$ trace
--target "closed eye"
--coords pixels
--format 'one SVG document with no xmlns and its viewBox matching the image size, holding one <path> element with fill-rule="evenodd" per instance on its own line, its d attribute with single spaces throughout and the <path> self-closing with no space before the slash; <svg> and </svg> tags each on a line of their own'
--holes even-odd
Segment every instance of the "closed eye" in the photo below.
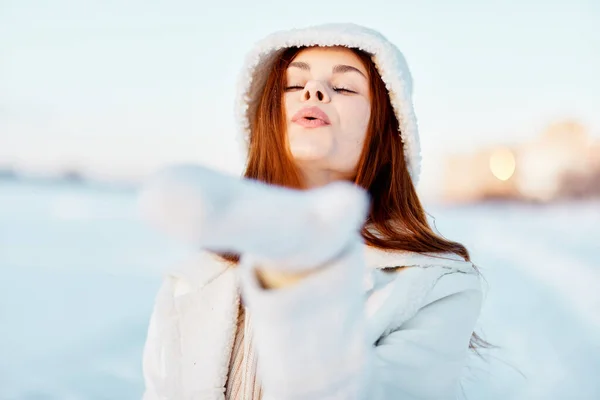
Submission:
<svg viewBox="0 0 600 400">
<path fill-rule="evenodd" d="M 353 94 L 358 93 L 354 91 L 346 88 L 340 87 L 334 87 L 333 90 L 339 93 L 341 92 L 344 93 L 349 93 Z"/>
<path fill-rule="evenodd" d="M 334 87 L 332 88 L 335 92 L 340 93 L 344 93 L 355 94 L 358 93 L 354 91 L 346 88 L 340 87 Z M 297 85 L 292 85 L 294 86 L 289 86 L 285 88 L 285 91 L 292 91 L 303 90 L 304 88 L 303 86 Z"/>
</svg>

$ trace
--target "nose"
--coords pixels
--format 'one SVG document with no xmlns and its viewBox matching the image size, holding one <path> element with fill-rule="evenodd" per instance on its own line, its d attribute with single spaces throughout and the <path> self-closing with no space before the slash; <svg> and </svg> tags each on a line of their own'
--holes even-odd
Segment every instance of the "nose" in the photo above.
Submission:
<svg viewBox="0 0 600 400">
<path fill-rule="evenodd" d="M 319 102 L 328 103 L 330 100 L 330 96 L 328 92 L 326 87 L 319 81 L 314 80 L 308 81 L 305 85 L 304 90 L 302 94 L 302 100 L 304 101 L 315 100 Z"/>
</svg>

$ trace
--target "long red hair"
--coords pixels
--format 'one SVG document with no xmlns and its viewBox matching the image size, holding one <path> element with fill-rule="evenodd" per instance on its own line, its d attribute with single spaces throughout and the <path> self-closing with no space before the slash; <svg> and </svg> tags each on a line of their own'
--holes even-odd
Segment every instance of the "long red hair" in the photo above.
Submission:
<svg viewBox="0 0 600 400">
<path fill-rule="evenodd" d="M 353 182 L 368 191 L 371 201 L 370 212 L 361 233 L 367 245 L 382 249 L 434 254 L 454 253 L 470 262 L 469 252 L 462 244 L 448 240 L 435 233 L 428 223 L 426 215 L 407 168 L 403 143 L 399 134 L 399 123 L 396 117 L 386 88 L 369 54 L 357 49 L 350 49 L 360 58 L 369 75 L 371 99 L 371 114 L 364 146 Z M 292 47 L 283 51 L 273 64 L 259 99 L 255 115 L 251 117 L 251 134 L 249 140 L 248 157 L 244 177 L 276 185 L 298 189 L 304 188 L 300 172 L 295 165 L 287 143 L 283 98 L 286 85 L 286 69 L 303 47 Z M 474 350 L 488 345 L 474 332 L 469 346 Z M 236 264 L 239 260 L 239 255 L 225 253 L 224 258 Z"/>
</svg>

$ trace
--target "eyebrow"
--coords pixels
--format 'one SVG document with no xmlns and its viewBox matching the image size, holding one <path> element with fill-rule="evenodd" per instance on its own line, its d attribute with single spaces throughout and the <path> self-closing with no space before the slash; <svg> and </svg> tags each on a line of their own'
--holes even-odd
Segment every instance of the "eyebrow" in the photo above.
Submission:
<svg viewBox="0 0 600 400">
<path fill-rule="evenodd" d="M 332 69 L 332 74 L 338 74 L 350 72 L 357 72 L 365 78 L 367 77 L 358 69 L 354 67 L 349 65 L 345 65 L 341 64 L 342 65 L 335 65 Z M 297 61 L 289 63 L 289 67 L 295 67 L 306 71 L 310 71 L 310 67 L 308 63 L 304 62 Z"/>
</svg>

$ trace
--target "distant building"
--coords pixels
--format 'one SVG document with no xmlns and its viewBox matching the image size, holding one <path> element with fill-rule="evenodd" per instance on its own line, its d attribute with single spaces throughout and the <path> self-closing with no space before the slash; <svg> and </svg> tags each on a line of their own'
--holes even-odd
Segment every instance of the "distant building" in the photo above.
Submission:
<svg viewBox="0 0 600 400">
<path fill-rule="evenodd" d="M 497 149 L 487 149 L 474 154 L 466 155 L 455 155 L 451 156 L 447 159 L 444 178 L 443 182 L 444 186 L 444 199 L 453 202 L 472 202 L 486 199 L 501 198 L 512 198 L 519 195 L 513 172 L 506 177 L 499 177 L 495 175 L 491 165 L 491 161 L 494 155 L 499 153 L 514 154 L 513 150 L 508 148 L 501 148 Z"/>
<path fill-rule="evenodd" d="M 446 162 L 443 199 L 452 202 L 467 202 L 478 201 L 492 198 L 519 199 L 546 201 L 563 196 L 584 197 L 589 194 L 594 194 L 598 191 L 592 188 L 600 175 L 600 141 L 593 142 L 584 126 L 574 121 L 563 121 L 551 125 L 535 140 L 511 148 L 501 147 L 486 149 L 470 155 L 451 155 Z"/>
<path fill-rule="evenodd" d="M 576 122 L 568 121 L 551 125 L 535 140 L 522 146 L 518 151 L 519 179 L 519 190 L 524 197 L 540 200 L 550 200 L 559 193 L 562 179 L 564 175 L 584 175 L 588 169 L 588 151 L 591 141 L 584 126 Z"/>
<path fill-rule="evenodd" d="M 590 145 L 587 152 L 588 168 L 596 171 L 600 170 L 600 139 L 598 139 L 593 142 Z"/>
</svg>

